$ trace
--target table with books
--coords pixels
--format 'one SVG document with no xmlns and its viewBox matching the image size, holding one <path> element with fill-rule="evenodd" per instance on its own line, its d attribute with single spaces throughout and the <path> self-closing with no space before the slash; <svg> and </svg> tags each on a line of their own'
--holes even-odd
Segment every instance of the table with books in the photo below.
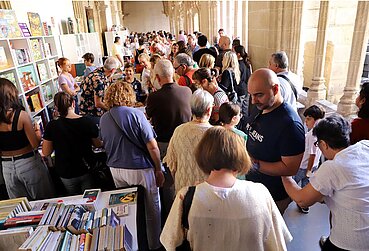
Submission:
<svg viewBox="0 0 369 251">
<path fill-rule="evenodd" d="M 141 187 L 130 187 L 110 191 L 102 192 L 98 189 L 86 190 L 83 195 L 55 198 L 30 202 L 25 198 L 19 198 L 0 202 L 0 212 L 4 212 L 0 221 L 0 227 L 5 230 L 0 230 L 0 251 L 4 245 L 9 250 L 82 250 L 86 251 L 105 250 L 147 250 L 147 242 L 144 220 L 144 213 L 143 196 Z M 7 245 L 10 241 L 13 245 L 10 249 Z"/>
</svg>

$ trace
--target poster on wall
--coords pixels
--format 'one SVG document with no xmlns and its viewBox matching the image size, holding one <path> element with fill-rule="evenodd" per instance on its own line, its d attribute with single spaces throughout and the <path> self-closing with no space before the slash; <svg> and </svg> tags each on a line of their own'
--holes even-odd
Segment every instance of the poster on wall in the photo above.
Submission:
<svg viewBox="0 0 369 251">
<path fill-rule="evenodd" d="M 41 36 L 43 35 L 42 30 L 42 25 L 40 17 L 38 13 L 28 12 L 27 13 L 30 25 L 30 29 L 32 36 Z"/>
<path fill-rule="evenodd" d="M 22 34 L 17 21 L 16 15 L 14 10 L 10 10 L 0 9 L 0 38 L 11 38 L 22 37 Z"/>
</svg>

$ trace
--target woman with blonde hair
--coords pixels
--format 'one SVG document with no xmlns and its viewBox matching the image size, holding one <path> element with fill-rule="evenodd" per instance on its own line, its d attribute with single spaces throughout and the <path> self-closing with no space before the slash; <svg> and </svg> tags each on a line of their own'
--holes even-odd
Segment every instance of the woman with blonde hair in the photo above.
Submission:
<svg viewBox="0 0 369 251">
<path fill-rule="evenodd" d="M 210 250 L 214 251 L 233 250 L 245 250 L 245 246 L 249 250 L 259 251 L 266 250 L 287 250 L 285 241 L 291 241 L 292 237 L 271 195 L 264 185 L 235 178 L 239 174 L 244 174 L 249 171 L 251 164 L 250 158 L 245 148 L 244 140 L 229 129 L 217 126 L 207 130 L 194 151 L 195 158 L 201 170 L 209 176 L 205 181 L 193 187 L 184 187 L 178 192 L 163 230 L 160 239 L 166 250 L 173 251 L 187 238 L 192 251 Z M 184 216 L 188 223 L 185 230 L 182 224 L 182 215 L 187 212 Z"/>
<path fill-rule="evenodd" d="M 201 68 L 203 67 L 212 69 L 213 68 L 214 68 L 215 63 L 215 59 L 212 55 L 208 54 L 203 54 L 200 59 L 199 63 L 199 67 Z"/>
<path fill-rule="evenodd" d="M 240 81 L 240 73 L 238 60 L 237 56 L 234 52 L 230 51 L 227 51 L 224 55 L 222 63 L 223 67 L 222 68 L 222 72 L 221 79 L 219 85 L 227 94 L 232 93 L 233 89 L 238 95 L 238 88 Z M 229 97 L 231 102 L 235 102 L 238 101 L 234 99 L 230 97 Z"/>
<path fill-rule="evenodd" d="M 161 218 L 159 192 L 158 187 L 162 186 L 164 179 L 161 166 L 159 149 L 157 145 L 155 132 L 142 111 L 133 107 L 135 103 L 135 92 L 130 84 L 122 81 L 119 81 L 109 86 L 105 94 L 104 103 L 108 106 L 108 111 L 101 118 L 100 124 L 101 130 L 101 136 L 107 155 L 107 164 L 110 168 L 116 188 L 134 185 L 142 185 L 145 189 L 146 224 L 148 236 L 148 241 L 149 249 L 158 249 L 161 245 L 159 239 L 161 228 Z"/>
</svg>

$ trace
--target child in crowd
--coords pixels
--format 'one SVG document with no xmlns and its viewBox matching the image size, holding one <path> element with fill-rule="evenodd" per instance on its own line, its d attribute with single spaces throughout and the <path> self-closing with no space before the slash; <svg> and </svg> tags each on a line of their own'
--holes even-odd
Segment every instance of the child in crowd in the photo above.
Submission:
<svg viewBox="0 0 369 251">
<path fill-rule="evenodd" d="M 134 77 L 134 65 L 131 63 L 126 63 L 124 67 L 124 72 L 125 74 L 124 81 L 132 85 L 136 95 L 136 101 L 138 102 L 145 103 L 147 95 L 143 90 L 142 87 L 141 83 Z"/>
<path fill-rule="evenodd" d="M 301 180 L 301 187 L 305 186 L 309 183 L 309 179 L 314 171 L 318 168 L 319 162 L 321 156 L 321 152 L 317 144 L 318 144 L 317 139 L 312 133 L 314 127 L 320 119 L 324 118 L 325 114 L 324 110 L 318 106 L 312 105 L 304 111 L 305 121 L 308 131 L 305 135 L 305 151 L 299 169 L 297 173 L 294 177 L 294 179 L 298 184 Z M 309 212 L 309 208 L 303 208 L 299 207 L 300 211 L 306 214 Z"/>
<path fill-rule="evenodd" d="M 225 102 L 220 106 L 219 111 L 219 119 L 220 125 L 226 128 L 231 130 L 235 133 L 243 138 L 245 142 L 245 146 L 246 148 L 247 135 L 242 131 L 235 128 L 240 121 L 240 120 L 242 116 L 240 107 L 236 104 L 231 102 Z M 243 174 L 238 174 L 237 177 L 238 179 L 245 180 L 245 175 Z"/>
<path fill-rule="evenodd" d="M 246 142 L 247 140 L 247 136 L 244 132 L 237 129 L 235 127 L 240 121 L 242 115 L 240 112 L 240 108 L 238 105 L 231 102 L 226 102 L 221 105 L 219 109 L 219 121 L 222 126 L 228 129 L 230 129 L 237 134 L 242 137 L 245 141 Z"/>
<path fill-rule="evenodd" d="M 91 53 L 87 53 L 82 56 L 83 60 L 84 58 L 84 63 L 86 67 L 85 71 L 84 72 L 84 77 L 85 77 L 89 75 L 89 73 L 93 72 L 97 67 L 93 64 L 94 62 L 94 55 Z"/>
</svg>

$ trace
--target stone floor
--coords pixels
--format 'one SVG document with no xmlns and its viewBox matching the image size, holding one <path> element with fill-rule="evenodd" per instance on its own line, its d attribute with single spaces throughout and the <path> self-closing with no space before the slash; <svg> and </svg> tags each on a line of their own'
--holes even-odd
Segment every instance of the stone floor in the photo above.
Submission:
<svg viewBox="0 0 369 251">
<path fill-rule="evenodd" d="M 310 212 L 307 214 L 303 214 L 298 211 L 296 204 L 293 201 L 289 206 L 285 212 L 284 217 L 286 223 L 294 239 L 287 245 L 289 251 L 321 251 L 318 243 L 321 236 L 323 235 L 328 236 L 329 234 L 329 211 L 326 205 L 318 203 L 311 207 L 310 208 Z"/>
</svg>

